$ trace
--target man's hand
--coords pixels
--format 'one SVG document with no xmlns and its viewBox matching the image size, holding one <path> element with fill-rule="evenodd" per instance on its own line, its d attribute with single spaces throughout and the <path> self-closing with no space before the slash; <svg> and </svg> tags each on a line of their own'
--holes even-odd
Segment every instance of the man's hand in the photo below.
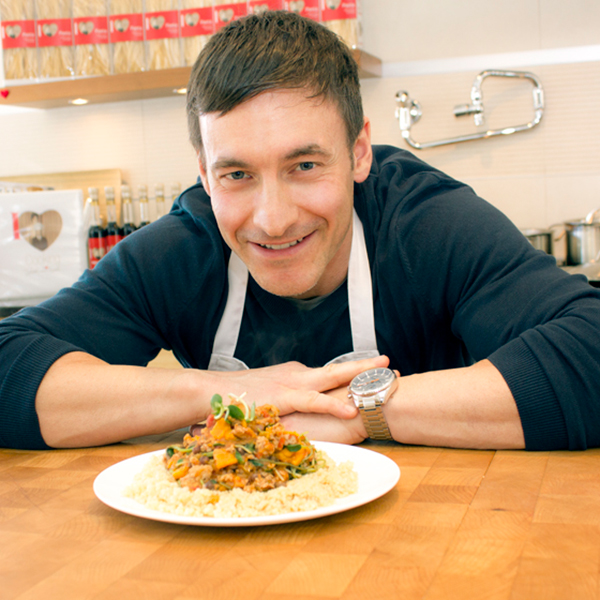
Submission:
<svg viewBox="0 0 600 600">
<path fill-rule="evenodd" d="M 348 444 L 356 444 L 366 440 L 367 434 L 361 417 L 357 412 L 352 401 L 348 397 L 347 384 L 335 390 L 331 390 L 327 395 L 335 398 L 353 408 L 356 415 L 350 419 L 341 419 L 331 415 L 301 413 L 297 412 L 283 416 L 281 420 L 286 429 L 306 434 L 308 439 L 318 441 L 324 441 Z"/>
<path fill-rule="evenodd" d="M 264 368 L 232 372 L 208 372 L 223 379 L 218 386 L 224 394 L 231 393 L 238 395 L 246 393 L 245 400 L 250 403 L 263 404 L 272 404 L 278 407 L 282 416 L 295 413 L 329 414 L 340 419 L 351 419 L 357 415 L 357 409 L 346 397 L 346 387 L 356 375 L 371 368 L 388 366 L 390 360 L 383 355 L 375 358 L 330 365 L 319 368 L 309 368 L 297 362 L 292 362 Z M 222 389 L 227 385 L 227 390 Z"/>
</svg>

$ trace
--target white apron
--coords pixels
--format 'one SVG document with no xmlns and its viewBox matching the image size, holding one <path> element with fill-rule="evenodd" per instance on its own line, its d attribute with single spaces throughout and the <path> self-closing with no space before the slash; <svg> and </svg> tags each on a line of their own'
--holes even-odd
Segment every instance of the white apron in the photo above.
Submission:
<svg viewBox="0 0 600 600">
<path fill-rule="evenodd" d="M 371 276 L 362 223 L 354 210 L 353 215 L 353 230 L 348 275 L 348 297 L 353 351 L 334 358 L 328 364 L 375 357 L 379 355 L 376 343 Z M 228 297 L 224 313 L 216 333 L 208 369 L 215 371 L 237 371 L 249 368 L 245 363 L 233 356 L 236 348 L 243 315 L 248 279 L 247 265 L 232 251 L 228 267 Z"/>
</svg>

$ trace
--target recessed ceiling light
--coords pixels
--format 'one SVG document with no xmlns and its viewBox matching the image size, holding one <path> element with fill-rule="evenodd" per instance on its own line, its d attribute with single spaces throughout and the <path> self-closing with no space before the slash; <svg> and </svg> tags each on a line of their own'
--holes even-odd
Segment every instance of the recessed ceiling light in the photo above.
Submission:
<svg viewBox="0 0 600 600">
<path fill-rule="evenodd" d="M 69 100 L 69 103 L 75 105 L 84 105 L 88 103 L 89 102 L 87 99 L 81 98 L 77 98 L 75 99 Z"/>
</svg>

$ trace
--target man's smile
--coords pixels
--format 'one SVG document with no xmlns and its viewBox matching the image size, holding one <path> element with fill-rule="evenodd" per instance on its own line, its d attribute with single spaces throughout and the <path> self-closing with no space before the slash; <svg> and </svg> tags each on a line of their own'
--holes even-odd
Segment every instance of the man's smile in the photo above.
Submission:
<svg viewBox="0 0 600 600">
<path fill-rule="evenodd" d="M 281 250 L 289 248 L 295 246 L 301 242 L 306 238 L 302 237 L 291 242 L 280 244 L 261 244 L 259 243 L 257 244 L 263 248 L 274 250 Z"/>
</svg>

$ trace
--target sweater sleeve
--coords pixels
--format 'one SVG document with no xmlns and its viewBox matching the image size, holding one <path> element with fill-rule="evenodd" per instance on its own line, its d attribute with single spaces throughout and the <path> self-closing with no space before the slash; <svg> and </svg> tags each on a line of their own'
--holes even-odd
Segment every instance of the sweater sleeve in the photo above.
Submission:
<svg viewBox="0 0 600 600">
<path fill-rule="evenodd" d="M 402 225 L 402 249 L 423 303 L 431 309 L 431 314 L 446 314 L 452 331 L 474 360 L 489 359 L 503 375 L 515 399 L 524 431 L 526 446 L 529 450 L 582 449 L 600 445 L 600 400 L 597 383 L 600 378 L 600 294 L 581 276 L 569 275 L 556 266 L 554 258 L 534 249 L 528 241 L 502 213 L 475 195 L 469 187 L 429 181 L 426 201 L 413 204 Z M 429 174 L 427 178 L 434 181 L 438 176 Z"/>
<path fill-rule="evenodd" d="M 196 224 L 188 213 L 170 215 L 136 232 L 121 242 L 92 270 L 86 271 L 78 282 L 37 306 L 26 308 L 0 322 L 0 446 L 30 449 L 46 448 L 41 432 L 35 406 L 37 390 L 47 371 L 56 360 L 70 352 L 83 351 L 110 364 L 145 366 L 163 348 L 172 350 L 184 366 L 204 368 L 210 349 L 209 341 L 216 325 L 213 317 L 222 304 L 227 272 L 221 273 L 223 259 L 216 226 L 201 231 L 202 223 Z M 211 282 L 211 293 L 204 293 L 206 280 Z"/>
</svg>

